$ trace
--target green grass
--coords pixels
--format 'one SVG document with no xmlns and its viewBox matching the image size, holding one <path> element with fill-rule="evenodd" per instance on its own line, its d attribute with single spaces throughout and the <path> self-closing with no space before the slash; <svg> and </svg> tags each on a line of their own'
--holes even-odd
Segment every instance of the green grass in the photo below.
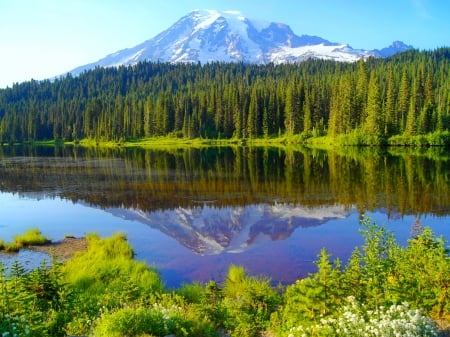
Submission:
<svg viewBox="0 0 450 337">
<path fill-rule="evenodd" d="M 42 234 L 39 229 L 35 228 L 27 230 L 24 234 L 22 234 L 14 236 L 14 243 L 21 247 L 33 245 L 44 245 L 50 242 L 50 240 L 43 235 Z"/>
<path fill-rule="evenodd" d="M 52 241 L 43 235 L 38 228 L 31 228 L 33 229 L 28 229 L 25 233 L 14 236 L 13 242 L 6 242 L 0 239 L 0 251 L 3 250 L 6 252 L 17 252 L 23 247 L 44 245 Z"/>
<path fill-rule="evenodd" d="M 366 135 L 363 130 L 358 129 L 346 134 L 339 135 L 335 137 L 328 136 L 318 132 L 305 134 L 303 133 L 292 135 L 281 134 L 255 138 L 223 138 L 217 139 L 197 138 L 193 139 L 181 137 L 172 134 L 164 136 L 154 137 L 132 138 L 117 140 L 103 140 L 86 138 L 74 141 L 50 140 L 25 142 L 27 144 L 43 146 L 72 145 L 87 147 L 119 148 L 124 147 L 139 147 L 153 149 L 182 148 L 197 148 L 211 146 L 296 146 L 300 145 L 323 149 L 328 149 L 347 146 L 412 146 L 416 147 L 427 146 L 450 146 L 450 133 L 446 131 L 414 136 L 398 135 L 389 138 Z"/>
<path fill-rule="evenodd" d="M 105 289 L 115 289 L 117 297 L 111 301 L 119 299 L 122 292 L 127 292 L 123 285 L 124 280 L 126 280 L 127 285 L 135 289 L 130 293 L 146 293 L 150 291 L 162 289 L 162 283 L 158 273 L 146 265 L 146 263 L 139 261 L 133 260 L 134 253 L 125 236 L 123 233 L 118 233 L 108 238 L 102 240 L 97 234 L 89 234 L 86 238 L 88 242 L 88 248 L 87 252 L 77 253 L 71 260 L 66 263 L 64 267 L 67 277 L 67 281 L 83 289 L 83 291 L 91 296 L 97 296 L 104 293 Z"/>
<path fill-rule="evenodd" d="M 14 242 L 9 242 L 4 245 L 4 251 L 8 253 L 14 253 L 19 251 L 22 246 L 21 246 Z"/>
</svg>

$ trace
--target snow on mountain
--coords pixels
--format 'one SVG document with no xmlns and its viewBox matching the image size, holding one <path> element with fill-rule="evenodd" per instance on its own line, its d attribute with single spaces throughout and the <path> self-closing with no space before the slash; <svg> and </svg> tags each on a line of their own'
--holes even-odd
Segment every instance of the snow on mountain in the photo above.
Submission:
<svg viewBox="0 0 450 337">
<path fill-rule="evenodd" d="M 258 204 L 241 207 L 216 207 L 206 204 L 193 207 L 179 207 L 172 210 L 164 210 L 148 212 L 137 209 L 114 208 L 106 210 L 119 218 L 142 222 L 172 237 L 189 249 L 199 254 L 206 255 L 219 254 L 223 252 L 234 253 L 242 252 L 254 244 L 272 240 L 281 240 L 287 238 L 299 227 L 305 227 L 318 226 L 331 219 L 348 217 L 349 210 L 340 206 L 309 208 L 281 203 L 271 204 Z"/>
<path fill-rule="evenodd" d="M 388 47 L 384 48 L 380 50 L 374 50 L 375 54 L 380 56 L 381 57 L 389 57 L 396 54 L 400 52 L 406 51 L 410 49 L 413 49 L 413 46 L 409 45 L 407 45 L 404 43 L 400 41 L 395 41 Z"/>
<path fill-rule="evenodd" d="M 310 58 L 326 59 L 347 62 L 353 62 L 361 58 L 366 58 L 370 56 L 381 57 L 391 56 L 397 52 L 413 48 L 400 42 L 395 42 L 389 47 L 379 50 L 370 51 L 354 49 L 346 44 L 334 43 L 317 36 L 303 35 L 299 36 L 294 33 L 289 26 L 281 23 L 266 22 L 250 19 L 236 11 L 196 10 L 183 17 L 169 28 L 156 36 L 132 48 L 124 49 L 109 55 L 96 62 L 79 67 L 70 72 L 75 75 L 98 66 L 105 67 L 110 67 L 122 65 L 132 65 L 140 61 L 183 62 L 199 62 L 204 63 L 217 61 L 228 62 L 240 62 L 262 64 L 271 63 L 300 62 Z"/>
</svg>

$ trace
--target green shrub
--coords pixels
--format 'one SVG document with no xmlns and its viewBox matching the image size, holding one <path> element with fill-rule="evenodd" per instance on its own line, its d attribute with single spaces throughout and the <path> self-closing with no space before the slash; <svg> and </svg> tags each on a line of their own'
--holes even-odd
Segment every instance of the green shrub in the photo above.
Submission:
<svg viewBox="0 0 450 337">
<path fill-rule="evenodd" d="M 348 315 L 340 311 L 343 299 L 350 296 L 364 307 L 364 312 L 375 312 L 384 308 L 393 308 L 394 303 L 409 303 L 412 310 L 421 310 L 421 315 L 432 317 L 438 321 L 446 321 L 450 316 L 450 266 L 449 253 L 443 238 L 436 238 L 430 228 L 422 228 L 420 233 L 410 240 L 408 246 L 401 248 L 395 240 L 393 234 L 383 226 L 379 226 L 368 219 L 363 219 L 361 232 L 365 240 L 363 246 L 355 249 L 345 268 L 341 268 L 340 263 L 331 263 L 327 254 L 323 252 L 317 262 L 318 272 L 287 287 L 283 297 L 284 303 L 281 311 L 272 317 L 272 326 L 283 335 L 289 332 L 286 328 L 294 328 L 290 333 L 294 336 L 341 336 L 335 331 L 328 331 L 336 328 L 330 323 L 339 318 L 336 314 Z M 372 321 L 358 324 L 358 329 L 371 328 Z M 432 336 L 431 330 L 424 329 L 424 336 Z M 420 336 L 419 332 L 411 332 L 411 336 Z M 386 336 L 391 336 L 395 332 L 386 332 Z M 409 314 L 405 308 L 403 315 Z M 357 332 L 349 336 L 358 336 Z M 320 334 L 318 328 L 323 329 Z M 366 316 L 362 311 L 361 315 Z"/>
<path fill-rule="evenodd" d="M 96 337 L 119 337 L 126 336 L 130 337 L 147 335 L 156 336 L 166 336 L 171 335 L 180 336 L 197 336 L 212 337 L 218 335 L 217 330 L 213 329 L 210 323 L 203 318 L 193 313 L 190 308 L 183 305 L 164 303 L 155 303 L 146 306 L 123 308 L 110 312 L 103 313 L 96 322 L 93 330 Z"/>
<path fill-rule="evenodd" d="M 104 313 L 94 327 L 94 335 L 97 337 L 107 337 L 138 336 L 145 333 L 150 333 L 156 336 L 166 336 L 165 321 L 164 316 L 162 312 L 148 308 L 123 308 L 111 313 Z"/>
<path fill-rule="evenodd" d="M 180 288 L 176 290 L 176 293 L 183 297 L 185 299 L 190 303 L 197 303 L 197 304 L 201 303 L 203 298 L 204 298 L 206 292 L 202 285 L 196 282 L 195 282 L 191 284 L 185 284 Z"/>
<path fill-rule="evenodd" d="M 450 131 L 438 131 L 424 135 L 416 135 L 414 136 L 405 134 L 392 136 L 388 140 L 388 145 L 399 146 L 450 146 Z"/>
<path fill-rule="evenodd" d="M 373 337 L 381 336 L 386 337 L 408 336 L 413 337 L 433 337 L 438 336 L 436 325 L 427 317 L 423 315 L 419 309 L 411 310 L 406 302 L 400 305 L 392 305 L 388 308 L 382 307 L 373 310 L 367 309 L 364 305 L 360 305 L 353 297 L 348 297 L 348 303 L 339 310 L 334 317 L 324 318 L 318 323 L 306 327 L 301 325 L 292 328 L 284 335 L 288 337 L 326 337 L 330 336 L 341 337 L 358 337 L 362 336 Z"/>
<path fill-rule="evenodd" d="M 393 302 L 401 302 L 406 301 L 417 308 L 422 308 L 425 313 L 437 319 L 448 319 L 450 315 L 450 290 L 448 285 L 450 284 L 450 266 L 449 253 L 443 238 L 437 238 L 430 228 L 423 228 L 421 233 L 410 240 L 408 246 L 404 249 L 400 251 L 396 262 L 395 271 L 386 279 L 388 294 Z"/>
<path fill-rule="evenodd" d="M 326 317 L 333 313 L 342 303 L 342 299 L 345 294 L 343 284 L 343 277 L 339 259 L 331 263 L 330 256 L 323 248 L 315 263 L 318 268 L 318 272 L 310 275 L 306 278 L 302 279 L 287 287 L 284 296 L 283 310 L 277 315 L 281 322 L 278 322 L 283 326 L 292 326 L 298 324 L 298 322 L 318 322 L 321 318 Z"/>
<path fill-rule="evenodd" d="M 280 303 L 281 298 L 270 285 L 269 280 L 255 277 L 251 277 L 247 275 L 243 267 L 230 265 L 230 267 L 223 291 L 223 304 L 226 313 L 225 326 L 233 336 L 257 336 L 269 326 L 270 318 L 271 314 L 277 310 Z"/>
</svg>

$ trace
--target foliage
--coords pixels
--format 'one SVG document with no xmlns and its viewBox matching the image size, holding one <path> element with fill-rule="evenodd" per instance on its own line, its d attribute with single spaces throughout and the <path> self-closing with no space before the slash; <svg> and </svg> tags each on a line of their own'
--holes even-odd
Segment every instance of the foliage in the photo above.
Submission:
<svg viewBox="0 0 450 337">
<path fill-rule="evenodd" d="M 24 234 L 14 236 L 14 242 L 19 246 L 23 247 L 31 245 L 43 245 L 51 241 L 43 235 L 42 234 L 38 228 L 28 229 Z"/>
<path fill-rule="evenodd" d="M 5 244 L 3 248 L 4 248 L 5 252 L 12 253 L 18 252 L 22 246 L 18 244 L 15 242 L 9 242 Z"/>
<path fill-rule="evenodd" d="M 282 335 L 291 329 L 302 325 L 301 331 L 311 333 L 323 325 L 323 320 L 331 319 L 327 324 L 338 318 L 336 314 L 343 305 L 343 299 L 350 296 L 363 305 L 365 309 L 374 312 L 383 308 L 388 308 L 398 303 L 410 303 L 412 310 L 421 309 L 424 316 L 440 320 L 448 320 L 450 312 L 450 299 L 448 287 L 450 283 L 450 262 L 444 240 L 440 238 L 436 238 L 430 229 L 426 228 L 414 237 L 406 248 L 401 248 L 395 240 L 393 234 L 387 231 L 385 227 L 376 225 L 366 218 L 361 223 L 361 232 L 366 242 L 361 248 L 356 248 L 345 268 L 341 268 L 339 261 L 329 262 L 329 255 L 323 250 L 317 262 L 318 272 L 287 287 L 282 310 L 273 317 L 272 322 L 275 330 L 280 330 Z"/>
<path fill-rule="evenodd" d="M 336 318 L 332 317 L 321 319 L 319 323 L 306 327 L 300 325 L 290 329 L 288 337 L 306 337 L 313 336 L 358 337 L 362 336 L 373 337 L 379 336 L 388 337 L 404 336 L 417 337 L 431 337 L 438 336 L 436 325 L 427 317 L 423 315 L 419 309 L 411 310 L 407 302 L 398 305 L 394 304 L 388 308 L 380 307 L 374 310 L 367 309 L 364 305 L 360 305 L 353 297 L 349 297 L 346 304 L 336 312 Z"/>
<path fill-rule="evenodd" d="M 97 337 L 103 337 L 140 336 L 144 335 L 159 336 L 164 336 L 173 335 L 182 337 L 183 336 L 218 336 L 217 330 L 213 328 L 208 320 L 198 315 L 180 299 L 173 299 L 167 303 L 163 295 L 159 302 L 135 307 L 128 307 L 116 309 L 110 312 L 103 312 L 94 325 L 93 334 Z"/>
<path fill-rule="evenodd" d="M 397 145 L 422 146 L 446 146 L 446 147 L 450 146 L 450 131 L 437 131 L 430 133 L 426 135 L 418 135 L 414 136 L 406 135 L 395 135 L 388 139 L 388 144 L 396 146 Z"/>
<path fill-rule="evenodd" d="M 369 145 L 377 144 L 394 135 L 405 135 L 391 142 L 409 144 L 411 137 L 449 130 L 450 117 L 449 72 L 449 48 L 442 48 L 432 51 L 412 51 L 386 59 L 373 58 L 355 63 L 343 63 L 321 60 L 308 60 L 299 64 L 261 65 L 237 63 L 179 64 L 143 62 L 136 65 L 93 69 L 74 77 L 70 75 L 53 80 L 25 82 L 0 91 L 0 144 L 52 140 L 78 142 L 82 139 L 89 139 L 94 144 L 104 141 L 118 145 L 129 139 L 152 138 L 163 136 L 191 139 L 199 138 L 218 139 L 251 139 L 285 135 L 289 138 L 298 135 L 304 138 L 326 134 L 332 138 L 347 135 L 355 130 L 364 130 L 364 137 L 355 139 Z"/>
<path fill-rule="evenodd" d="M 19 252 L 20 248 L 32 245 L 42 245 L 46 244 L 51 241 L 42 234 L 39 229 L 35 228 L 27 230 L 25 233 L 18 235 L 14 236 L 14 242 L 6 242 L 6 243 L 2 240 L 0 240 L 0 250 L 4 250 L 5 252 L 12 253 Z"/>
<path fill-rule="evenodd" d="M 126 306 L 138 301 L 146 301 L 154 292 L 160 292 L 163 288 L 161 280 L 157 272 L 149 267 L 144 263 L 133 260 L 133 251 L 129 245 L 124 234 L 119 233 L 103 240 L 95 234 L 87 235 L 88 245 L 87 252 L 77 254 L 70 261 L 66 262 L 63 268 L 68 283 L 75 296 L 74 300 L 78 302 L 76 316 L 79 318 L 70 325 L 70 331 L 76 333 L 87 333 L 90 326 L 99 313 L 101 308 L 109 309 Z"/>
<path fill-rule="evenodd" d="M 280 302 L 280 297 L 270 285 L 269 280 L 248 276 L 243 267 L 235 266 L 230 266 L 223 291 L 224 295 L 223 301 L 226 315 L 225 326 L 230 332 L 232 336 L 258 336 L 260 332 L 267 328 L 271 314 L 276 311 Z"/>
<path fill-rule="evenodd" d="M 310 320 L 314 321 L 321 317 L 328 315 L 333 312 L 342 300 L 342 277 L 340 267 L 340 261 L 336 260 L 332 264 L 329 260 L 330 256 L 323 248 L 317 262 L 318 271 L 309 278 L 296 282 L 295 286 L 288 288 L 285 295 L 286 302 L 285 307 L 285 313 L 291 312 L 296 320 Z M 298 302 L 299 297 L 303 300 Z"/>
<path fill-rule="evenodd" d="M 337 259 L 333 260 L 324 248 L 317 257 L 317 272 L 282 289 L 272 287 L 268 279 L 248 275 L 243 267 L 231 265 L 223 285 L 211 281 L 205 284 L 187 284 L 173 292 L 165 290 L 157 273 L 143 264 L 133 260 L 133 252 L 124 235 L 119 233 L 104 239 L 92 234 L 88 235 L 88 252 L 78 254 L 63 264 L 53 261 L 51 266 L 44 264 L 31 272 L 17 261 L 8 270 L 0 264 L 0 334 L 35 337 L 76 335 L 93 336 L 218 336 L 221 332 L 233 336 L 258 336 L 269 333 L 275 336 L 437 336 L 437 326 L 432 322 L 448 322 L 450 318 L 450 262 L 446 242 L 441 238 L 436 238 L 432 231 L 418 222 L 414 226 L 414 232 L 406 247 L 400 247 L 389 231 L 365 218 L 360 225 L 365 244 L 355 250 L 345 266 Z"/>
<path fill-rule="evenodd" d="M 0 278 L 0 327 L 0 333 L 8 333 L 12 336 L 65 336 L 65 324 L 71 319 L 71 295 L 62 279 L 62 275 L 60 265 L 55 262 L 51 268 L 43 262 L 36 270 L 28 271 L 19 262 L 15 261 L 8 272 L 2 267 Z"/>
</svg>

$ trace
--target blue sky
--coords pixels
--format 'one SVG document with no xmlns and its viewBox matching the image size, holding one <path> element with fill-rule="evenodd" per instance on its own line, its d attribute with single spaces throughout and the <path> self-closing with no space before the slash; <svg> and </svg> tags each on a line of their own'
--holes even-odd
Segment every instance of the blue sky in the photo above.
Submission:
<svg viewBox="0 0 450 337">
<path fill-rule="evenodd" d="M 194 9 L 238 10 L 250 18 L 287 23 L 297 35 L 303 34 L 316 35 L 334 42 L 349 43 L 353 48 L 371 49 L 387 47 L 393 40 L 400 40 L 419 49 L 433 49 L 443 46 L 450 46 L 450 0 L 238 0 L 55 0 L 0 0 L 0 88 L 31 79 L 44 79 L 65 73 L 77 66 L 96 61 L 106 55 L 121 49 L 134 46 L 154 36 Z"/>
</svg>

